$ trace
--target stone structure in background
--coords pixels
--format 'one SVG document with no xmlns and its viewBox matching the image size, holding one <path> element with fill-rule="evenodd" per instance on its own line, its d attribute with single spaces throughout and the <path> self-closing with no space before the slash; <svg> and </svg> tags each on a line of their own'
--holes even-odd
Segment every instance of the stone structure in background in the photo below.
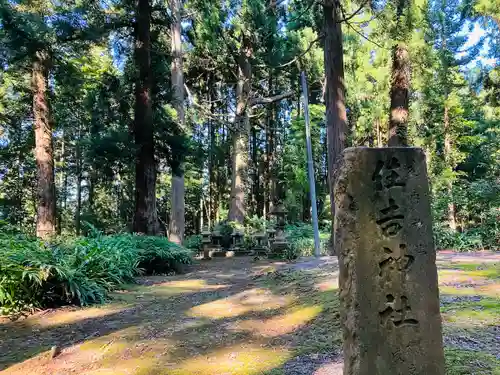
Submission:
<svg viewBox="0 0 500 375">
<path fill-rule="evenodd" d="M 251 252 L 245 249 L 243 241 L 244 237 L 244 233 L 238 230 L 239 229 L 234 229 L 234 230 L 231 236 L 232 238 L 232 242 L 231 249 L 234 253 L 236 255 L 247 255 Z"/>
<path fill-rule="evenodd" d="M 212 234 L 212 252 L 211 256 L 216 257 L 222 257 L 226 256 L 226 251 L 222 246 L 222 234 L 218 231 L 213 231 Z"/>
<path fill-rule="evenodd" d="M 339 256 L 341 313 L 344 347 L 344 375 L 444 375 L 444 361 L 435 250 L 433 239 L 428 182 L 424 152 L 417 148 L 347 148 L 343 153 L 335 183 L 335 248 Z"/>
<path fill-rule="evenodd" d="M 257 233 L 253 235 L 253 236 L 256 242 L 256 244 L 252 249 L 255 256 L 267 256 L 267 255 L 269 251 L 267 234 L 265 233 Z"/>
<path fill-rule="evenodd" d="M 277 221 L 276 228 L 272 241 L 270 243 L 270 249 L 269 258 L 282 258 L 284 251 L 288 248 L 289 244 L 286 238 L 285 229 L 286 221 L 285 217 L 288 211 L 285 209 L 284 205 L 280 203 L 276 206 L 273 209 L 269 214 L 276 217 Z"/>
<path fill-rule="evenodd" d="M 202 234 L 203 259 L 206 260 L 211 260 L 212 243 L 211 233 L 208 227 L 204 227 L 201 234 Z"/>
</svg>

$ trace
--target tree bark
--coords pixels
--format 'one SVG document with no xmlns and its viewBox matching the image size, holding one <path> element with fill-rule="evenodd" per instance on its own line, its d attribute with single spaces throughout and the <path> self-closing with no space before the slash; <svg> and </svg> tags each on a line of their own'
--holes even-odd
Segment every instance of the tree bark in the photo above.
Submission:
<svg viewBox="0 0 500 375">
<path fill-rule="evenodd" d="M 154 156 L 153 117 L 152 116 L 151 86 L 150 29 L 150 7 L 149 0 L 137 0 L 137 15 L 135 35 L 135 62 L 137 70 L 137 77 L 135 87 L 135 115 L 133 127 L 136 147 L 137 148 L 135 186 L 135 212 L 133 228 L 134 232 L 152 235 L 156 234 L 158 229 L 158 223 L 156 205 L 156 166 Z"/>
<path fill-rule="evenodd" d="M 393 49 L 393 60 L 391 77 L 390 104 L 389 129 L 389 135 L 388 146 L 408 146 L 407 131 L 407 127 L 409 112 L 409 98 L 410 76 L 410 61 L 407 46 L 403 43 L 398 43 Z"/>
<path fill-rule="evenodd" d="M 334 193 L 333 188 L 334 184 L 335 164 L 341 153 L 346 146 L 347 132 L 347 116 L 345 102 L 345 88 L 343 55 L 342 32 L 340 21 L 342 19 L 339 1 L 328 0 L 323 4 L 325 41 L 324 50 L 324 59 L 326 82 L 325 92 L 326 112 L 327 141 L 328 147 L 328 168 L 331 216 L 333 221 L 335 216 Z"/>
<path fill-rule="evenodd" d="M 250 91 L 251 75 L 251 65 L 249 59 L 251 55 L 251 48 L 247 44 L 245 38 L 243 45 L 240 51 L 240 55 L 238 61 L 238 80 L 236 90 L 237 106 L 233 132 L 232 163 L 232 173 L 231 198 L 229 212 L 229 220 L 242 224 L 246 213 L 245 188 L 248 171 L 248 141 L 250 128 L 249 124 L 248 105 L 248 100 Z"/>
<path fill-rule="evenodd" d="M 184 92 L 183 63 L 181 37 L 181 0 L 171 0 L 171 9 L 173 20 L 171 27 L 171 50 L 173 58 L 171 65 L 171 73 L 173 97 L 173 103 L 177 113 L 177 119 L 179 128 L 184 131 L 185 122 L 184 105 Z M 184 239 L 185 225 L 185 204 L 184 200 L 185 194 L 183 163 L 180 160 L 179 165 L 172 166 L 171 203 L 171 215 L 169 225 L 169 240 L 180 245 Z"/>
<path fill-rule="evenodd" d="M 36 51 L 32 69 L 33 110 L 35 137 L 35 156 L 37 168 L 37 210 L 36 233 L 39 238 L 46 238 L 55 234 L 56 226 L 56 202 L 54 168 L 52 133 L 49 106 L 47 95 L 48 77 L 50 59 L 47 51 Z"/>
</svg>

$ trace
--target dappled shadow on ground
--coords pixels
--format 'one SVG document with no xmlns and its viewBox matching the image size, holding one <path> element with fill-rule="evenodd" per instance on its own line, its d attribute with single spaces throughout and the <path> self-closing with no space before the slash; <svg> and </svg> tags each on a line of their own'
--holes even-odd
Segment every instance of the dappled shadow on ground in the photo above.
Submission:
<svg viewBox="0 0 500 375">
<path fill-rule="evenodd" d="M 4 369 L 6 374 L 67 374 L 71 373 L 98 374 L 245 374 L 261 374 L 288 368 L 290 374 L 295 374 L 293 359 L 298 355 L 297 342 L 304 343 L 303 356 L 323 351 L 331 352 L 333 341 L 329 339 L 338 329 L 338 317 L 332 309 L 338 310 L 335 292 L 323 275 L 320 280 L 301 271 L 296 281 L 285 263 L 253 262 L 247 258 L 217 260 L 196 265 L 191 273 L 173 277 L 152 277 L 141 279 L 139 284 L 116 293 L 113 303 L 99 308 L 79 309 L 63 309 L 38 314 L 22 321 L 0 323 L 0 369 Z M 50 358 L 50 348 L 56 345 L 60 351 L 56 358 Z M 321 367 L 324 363 L 313 356 L 311 361 Z"/>
<path fill-rule="evenodd" d="M 341 337 L 337 291 L 337 266 L 334 258 L 326 258 L 322 261 L 308 260 L 294 264 L 262 261 L 254 262 L 249 258 L 231 258 L 197 263 L 188 274 L 170 277 L 149 277 L 140 279 L 138 284 L 114 294 L 113 303 L 104 306 L 83 309 L 67 308 L 38 314 L 21 321 L 0 323 L 0 368 L 7 374 L 61 374 L 209 375 L 338 375 L 342 374 Z M 439 261 L 441 297 L 446 344 L 457 358 L 466 358 L 463 353 L 485 353 L 484 362 L 494 357 L 494 350 L 500 345 L 495 327 L 499 325 L 498 307 L 499 277 L 496 268 L 463 262 L 455 263 L 441 257 Z M 50 348 L 55 345 L 62 351 L 54 359 L 50 358 Z M 481 373 L 488 374 L 485 362 L 480 364 Z"/>
</svg>

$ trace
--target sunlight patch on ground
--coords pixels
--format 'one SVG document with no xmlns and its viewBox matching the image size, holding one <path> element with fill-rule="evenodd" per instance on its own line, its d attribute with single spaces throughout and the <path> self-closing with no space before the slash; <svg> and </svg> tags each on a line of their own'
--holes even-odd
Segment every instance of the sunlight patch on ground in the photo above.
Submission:
<svg viewBox="0 0 500 375">
<path fill-rule="evenodd" d="M 45 314 L 35 315 L 27 319 L 27 323 L 32 326 L 45 327 L 51 327 L 76 323 L 85 320 L 100 318 L 121 312 L 125 309 L 125 305 L 108 305 L 100 307 L 92 307 L 73 309 L 60 309 L 56 311 Z"/>
<path fill-rule="evenodd" d="M 485 286 L 475 287 L 464 287 L 444 286 L 440 286 L 440 296 L 474 296 L 495 297 L 499 298 L 500 294 L 500 284 L 490 284 Z"/>
<path fill-rule="evenodd" d="M 451 283 L 470 284 L 482 284 L 487 281 L 487 278 L 479 275 L 478 274 L 474 275 L 469 272 L 467 272 L 460 270 L 453 270 L 448 269 L 444 270 L 440 270 L 438 273 L 439 277 L 439 285 L 446 285 Z"/>
<path fill-rule="evenodd" d="M 182 280 L 170 281 L 158 284 L 144 288 L 140 288 L 146 293 L 150 293 L 164 295 L 171 295 L 187 293 L 193 293 L 206 290 L 208 291 L 220 289 L 228 287 L 228 285 L 220 284 L 213 285 L 207 284 L 206 280 L 202 279 L 194 279 L 190 280 Z"/>
<path fill-rule="evenodd" d="M 286 349 L 276 348 L 272 349 L 254 346 L 242 346 L 238 348 L 232 348 L 215 351 L 208 354 L 192 358 L 185 361 L 179 366 L 175 368 L 161 372 L 161 374 L 176 375 L 257 375 L 280 366 L 290 358 L 290 354 Z M 143 372 L 139 375 L 152 374 L 159 374 L 152 371 L 148 373 Z"/>
<path fill-rule="evenodd" d="M 229 329 L 233 331 L 246 331 L 264 337 L 275 337 L 290 333 L 303 326 L 316 317 L 323 309 L 319 306 L 312 306 L 308 307 L 297 308 L 286 313 L 266 320 L 258 319 L 253 319 L 240 321 L 230 325 Z"/>
<path fill-rule="evenodd" d="M 148 286 L 140 285 L 132 285 L 127 290 L 117 291 L 111 294 L 115 299 L 130 302 L 143 299 L 153 299 L 156 297 L 166 297 L 185 294 L 192 294 L 205 291 L 213 291 L 229 287 L 229 285 L 221 284 L 208 284 L 204 279 L 195 279 L 191 280 L 180 280 L 164 282 Z"/>
<path fill-rule="evenodd" d="M 291 297 L 277 296 L 264 289 L 255 288 L 237 294 L 233 296 L 193 307 L 187 312 L 188 316 L 197 317 L 204 317 L 214 319 L 220 319 L 239 316 L 248 312 L 259 312 L 279 308 L 285 306 L 291 302 Z"/>
<path fill-rule="evenodd" d="M 316 283 L 315 288 L 320 291 L 322 292 L 331 291 L 336 291 L 338 288 L 338 279 L 336 278 L 334 279 Z"/>
</svg>

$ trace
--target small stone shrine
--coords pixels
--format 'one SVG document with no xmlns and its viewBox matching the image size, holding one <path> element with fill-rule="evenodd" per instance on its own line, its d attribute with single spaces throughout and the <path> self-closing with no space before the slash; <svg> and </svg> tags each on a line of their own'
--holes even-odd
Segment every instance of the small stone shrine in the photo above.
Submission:
<svg viewBox="0 0 500 375">
<path fill-rule="evenodd" d="M 344 150 L 335 183 L 335 248 L 339 257 L 341 314 L 343 331 L 344 375 L 444 375 L 444 360 L 435 250 L 433 239 L 428 183 L 424 151 L 417 148 L 371 148 L 357 147 Z"/>
</svg>

